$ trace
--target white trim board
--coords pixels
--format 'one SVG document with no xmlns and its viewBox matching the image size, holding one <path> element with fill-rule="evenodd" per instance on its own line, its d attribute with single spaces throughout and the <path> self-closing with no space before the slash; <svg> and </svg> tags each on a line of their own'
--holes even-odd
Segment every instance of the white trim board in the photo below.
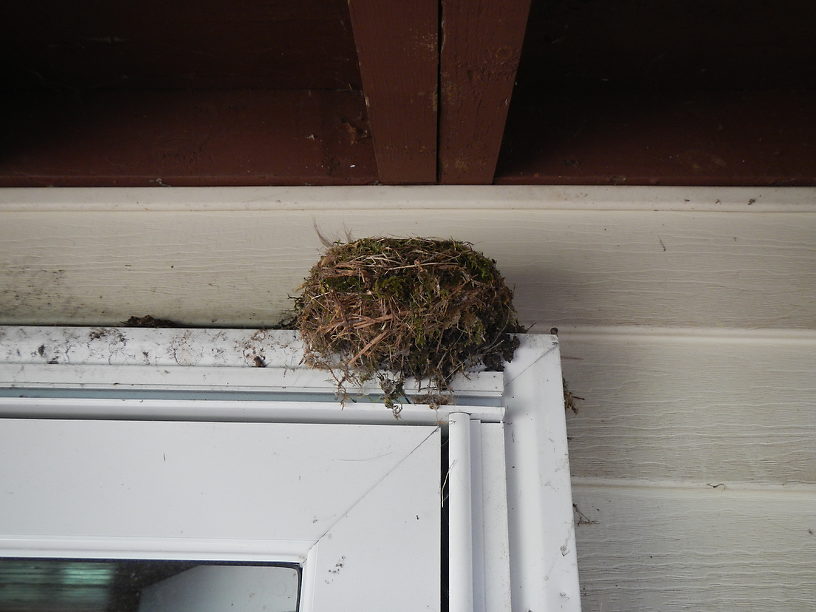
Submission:
<svg viewBox="0 0 816 612">
<path fill-rule="evenodd" d="M 442 210 L 447 209 L 614 210 L 801 212 L 816 212 L 816 188 L 733 187 L 531 186 L 366 186 L 362 187 L 244 187 L 166 188 L 0 188 L 0 212 L 105 211 L 234 211 L 262 210 L 269 211 L 302 210 Z"/>
<path fill-rule="evenodd" d="M 280 401 L 275 398 L 262 401 L 239 400 L 129 399 L 103 399 L 83 397 L 38 397 L 30 386 L 20 392 L 29 397 L 0 397 L 0 418 L 140 420 L 228 422 L 260 422 L 326 424 L 339 423 L 393 425 L 446 425 L 452 413 L 465 411 L 474 419 L 487 423 L 501 423 L 504 413 L 503 407 L 456 405 L 437 406 L 401 403 L 398 419 L 380 403 L 348 403 L 300 400 Z M 65 395 L 65 388 L 60 386 L 60 395 Z"/>
<path fill-rule="evenodd" d="M 193 391 L 257 393 L 337 394 L 337 382 L 328 371 L 310 368 L 303 364 L 303 344 L 297 332 L 291 330 L 243 329 L 216 329 L 68 327 L 0 327 L 0 381 L 8 382 L 8 387 L 86 389 L 158 391 L 171 389 Z M 451 383 L 455 397 L 467 402 L 499 406 L 503 388 L 502 372 L 483 372 L 455 376 Z M 346 385 L 350 397 L 365 401 L 371 397 L 379 398 L 383 393 L 375 380 L 359 385 Z M 407 380 L 404 388 L 410 397 L 426 393 L 429 381 Z"/>
</svg>

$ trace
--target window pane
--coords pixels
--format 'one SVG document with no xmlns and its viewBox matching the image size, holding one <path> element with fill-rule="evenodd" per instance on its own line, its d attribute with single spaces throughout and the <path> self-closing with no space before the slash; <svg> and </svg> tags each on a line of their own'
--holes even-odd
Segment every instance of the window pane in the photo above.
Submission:
<svg viewBox="0 0 816 612">
<path fill-rule="evenodd" d="M 183 612 L 190 611 L 203 612 L 229 610 L 237 612 L 251 612 L 263 610 L 270 612 L 297 612 L 301 568 L 296 566 L 268 564 L 203 563 L 199 561 L 30 559 L 0 559 L 0 612 Z"/>
</svg>

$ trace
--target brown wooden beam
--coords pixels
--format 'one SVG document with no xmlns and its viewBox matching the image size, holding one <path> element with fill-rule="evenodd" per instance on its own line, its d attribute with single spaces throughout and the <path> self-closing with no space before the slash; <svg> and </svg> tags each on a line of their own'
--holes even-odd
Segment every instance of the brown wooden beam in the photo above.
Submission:
<svg viewBox="0 0 816 612">
<path fill-rule="evenodd" d="M 368 132 L 361 93 L 345 90 L 180 90 L 84 92 L 80 95 L 26 92 L 0 97 L 0 187 L 69 186 L 99 187 L 112 186 L 358 185 L 376 183 L 377 177 L 372 142 L 360 135 Z"/>
<path fill-rule="evenodd" d="M 531 0 L 442 0 L 442 44 L 440 78 L 441 101 L 439 131 L 439 162 L 440 182 L 447 184 L 490 184 L 493 180 L 522 46 Z"/>
<path fill-rule="evenodd" d="M 438 46 L 438 5 L 436 0 L 349 0 L 349 7 L 380 182 L 389 184 L 430 183 L 436 182 Z"/>
</svg>

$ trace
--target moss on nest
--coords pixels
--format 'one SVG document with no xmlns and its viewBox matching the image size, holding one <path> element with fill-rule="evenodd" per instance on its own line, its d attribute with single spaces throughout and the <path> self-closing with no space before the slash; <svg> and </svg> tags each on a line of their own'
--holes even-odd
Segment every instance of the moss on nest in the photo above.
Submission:
<svg viewBox="0 0 816 612">
<path fill-rule="evenodd" d="M 445 393 L 454 374 L 482 365 L 489 369 L 500 370 L 504 361 L 511 360 L 518 341 L 509 334 L 522 331 L 512 304 L 512 292 L 506 285 L 493 260 L 473 250 L 468 242 L 419 238 L 368 238 L 333 245 L 311 270 L 296 301 L 296 321 L 305 345 L 305 357 L 307 365 L 332 370 L 342 391 L 346 382 L 357 383 L 378 376 L 388 405 L 397 410 L 395 402 L 403 393 L 402 386 L 407 377 L 429 380 L 432 393 Z"/>
</svg>

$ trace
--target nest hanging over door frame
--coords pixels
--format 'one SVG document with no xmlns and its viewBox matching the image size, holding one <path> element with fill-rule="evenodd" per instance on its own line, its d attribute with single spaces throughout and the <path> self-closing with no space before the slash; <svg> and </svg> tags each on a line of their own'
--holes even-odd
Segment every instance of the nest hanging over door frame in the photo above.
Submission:
<svg viewBox="0 0 816 612">
<path fill-rule="evenodd" d="M 346 382 L 356 384 L 375 377 L 380 379 L 387 405 L 393 407 L 397 398 L 403 394 L 403 382 L 409 377 L 429 381 L 431 395 L 444 394 L 453 375 L 482 366 L 491 370 L 502 370 L 504 362 L 511 360 L 518 342 L 511 334 L 522 332 L 512 302 L 513 293 L 507 286 L 494 261 L 475 251 L 468 242 L 422 238 L 387 238 L 379 237 L 333 244 L 315 265 L 301 287 L 302 293 L 296 300 L 296 321 L 305 345 L 305 360 L 308 365 L 332 371 L 342 391 Z"/>
</svg>

